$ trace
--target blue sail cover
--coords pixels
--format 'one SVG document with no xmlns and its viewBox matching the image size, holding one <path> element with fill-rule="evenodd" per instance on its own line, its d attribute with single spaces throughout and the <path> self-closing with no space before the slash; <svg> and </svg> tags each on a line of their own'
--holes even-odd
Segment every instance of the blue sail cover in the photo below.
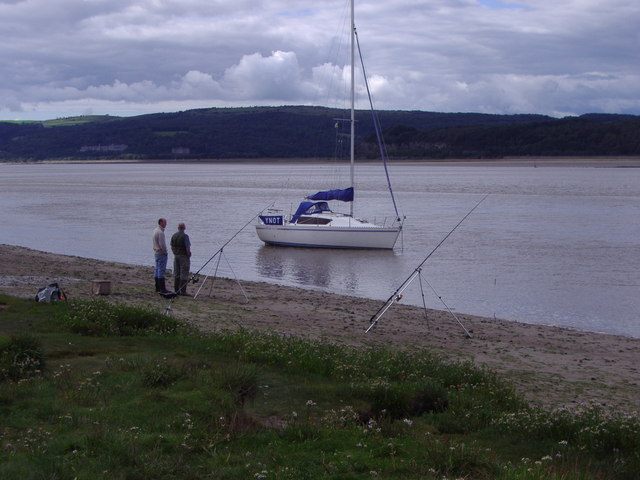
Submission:
<svg viewBox="0 0 640 480">
<path fill-rule="evenodd" d="M 327 211 L 331 211 L 328 206 L 327 202 L 301 202 L 297 210 L 291 219 L 290 223 L 296 223 L 299 217 L 304 214 L 308 214 L 321 213 Z"/>
<path fill-rule="evenodd" d="M 349 188 L 341 190 L 340 189 L 323 191 L 318 192 L 313 195 L 305 197 L 308 199 L 311 200 L 338 200 L 346 202 L 351 202 L 354 198 L 354 191 L 353 187 L 349 187 Z"/>
</svg>

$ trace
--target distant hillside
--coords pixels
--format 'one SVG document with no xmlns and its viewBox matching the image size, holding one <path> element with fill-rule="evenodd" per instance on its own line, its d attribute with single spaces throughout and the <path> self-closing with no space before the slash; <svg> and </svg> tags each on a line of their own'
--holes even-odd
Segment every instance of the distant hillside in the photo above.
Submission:
<svg viewBox="0 0 640 480">
<path fill-rule="evenodd" d="M 498 158 L 520 156 L 640 156 L 640 117 L 628 116 L 585 115 L 580 117 L 506 125 L 485 125 L 463 126 L 422 131 L 411 127 L 397 126 L 385 131 L 384 136 L 388 154 L 393 158 Z M 374 137 L 370 137 L 361 147 L 361 151 L 373 156 L 378 152 Z"/>
<path fill-rule="evenodd" d="M 0 160 L 91 159 L 107 158 L 120 159 L 214 159 L 303 158 L 318 159 L 331 157 L 336 148 L 336 131 L 333 124 L 346 116 L 345 111 L 319 107 L 293 107 L 213 108 L 127 117 L 98 116 L 78 117 L 40 122 L 0 122 Z M 470 113 L 439 113 L 416 111 L 382 111 L 378 113 L 390 156 L 400 158 L 444 158 L 495 157 L 521 155 L 640 155 L 640 116 L 588 115 L 576 118 L 556 119 L 539 115 L 494 115 Z M 359 110 L 356 114 L 357 125 L 357 152 L 359 156 L 372 156 L 374 151 L 371 112 Z"/>
</svg>

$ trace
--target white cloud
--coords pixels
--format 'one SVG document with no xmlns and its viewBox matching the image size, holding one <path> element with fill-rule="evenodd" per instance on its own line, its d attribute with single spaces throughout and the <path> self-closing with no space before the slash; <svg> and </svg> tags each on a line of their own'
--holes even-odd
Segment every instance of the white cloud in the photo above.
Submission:
<svg viewBox="0 0 640 480">
<path fill-rule="evenodd" d="M 224 74 L 223 82 L 227 89 L 227 93 L 233 93 L 238 99 L 245 100 L 254 99 L 258 101 L 263 100 L 293 100 L 305 96 L 305 85 L 295 53 L 291 52 L 276 51 L 266 58 L 258 53 L 244 56 L 238 64 L 227 69 Z"/>
<path fill-rule="evenodd" d="M 67 0 L 0 0 L 0 33 L 13 41 L 0 44 L 0 118 L 46 118 L 79 114 L 89 110 L 95 113 L 130 114 L 218 106 L 313 104 L 334 105 L 335 92 L 329 86 L 343 85 L 346 71 L 336 52 L 346 53 L 345 45 L 337 41 L 348 28 L 348 11 L 345 0 L 325 0 L 300 8 L 299 1 L 215 0 Z M 357 27 L 377 108 L 508 113 L 579 114 L 589 112 L 640 113 L 640 4 L 624 0 L 559 0 L 555 2 L 495 0 L 397 0 L 392 3 L 373 0 L 357 0 Z"/>
</svg>

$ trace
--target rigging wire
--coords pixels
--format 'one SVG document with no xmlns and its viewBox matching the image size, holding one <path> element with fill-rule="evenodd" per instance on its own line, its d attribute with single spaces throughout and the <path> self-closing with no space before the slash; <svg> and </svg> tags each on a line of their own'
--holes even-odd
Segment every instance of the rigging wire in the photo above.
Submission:
<svg viewBox="0 0 640 480">
<path fill-rule="evenodd" d="M 397 219 L 400 219 L 400 216 L 391 183 L 387 162 L 387 152 L 385 143 L 382 134 L 382 130 L 379 118 L 374 107 L 372 96 L 370 90 L 359 40 L 357 32 L 354 25 L 354 34 L 356 42 L 360 61 L 369 102 L 373 120 L 374 127 L 381 157 L 382 159 L 388 186 Z"/>
</svg>

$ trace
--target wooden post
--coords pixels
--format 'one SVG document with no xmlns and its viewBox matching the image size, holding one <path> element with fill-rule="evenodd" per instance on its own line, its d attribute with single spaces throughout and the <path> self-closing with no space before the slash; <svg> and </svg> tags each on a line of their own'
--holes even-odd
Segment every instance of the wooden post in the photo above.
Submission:
<svg viewBox="0 0 640 480">
<path fill-rule="evenodd" d="M 111 291 L 111 282 L 106 280 L 91 280 L 91 293 L 94 295 L 110 295 Z"/>
</svg>

